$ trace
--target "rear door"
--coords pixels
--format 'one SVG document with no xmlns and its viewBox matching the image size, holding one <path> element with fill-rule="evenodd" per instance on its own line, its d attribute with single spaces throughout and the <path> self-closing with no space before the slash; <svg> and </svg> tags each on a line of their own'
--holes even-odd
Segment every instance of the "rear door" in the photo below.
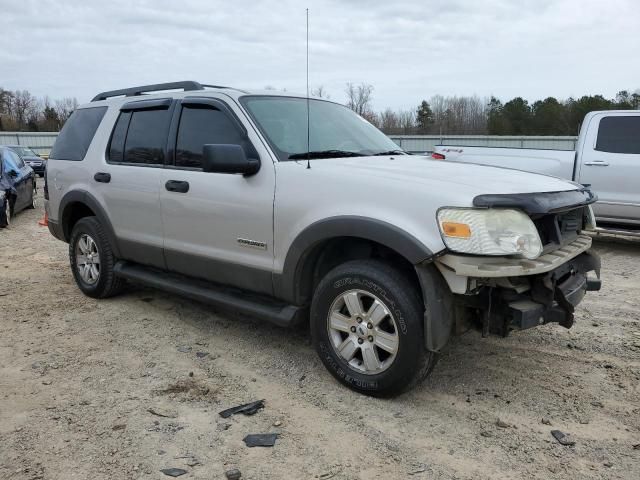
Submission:
<svg viewBox="0 0 640 480">
<path fill-rule="evenodd" d="M 254 131 L 247 131 L 239 119 L 243 114 L 234 104 L 210 97 L 184 98 L 176 108 L 170 135 L 169 157 L 161 181 L 162 222 L 164 226 L 164 251 L 168 269 L 191 276 L 268 294 L 272 293 L 273 240 L 273 208 L 275 185 L 275 172 L 273 162 Z M 249 156 L 257 155 L 261 160 L 261 169 L 252 176 L 206 172 L 202 171 L 202 153 L 205 144 L 241 144 Z"/>
<path fill-rule="evenodd" d="M 640 151 L 640 113 L 636 114 L 629 112 L 618 112 L 614 113 L 603 113 L 592 118 L 588 128 L 580 159 L 579 183 L 590 184 L 597 194 L 599 199 L 594 208 L 595 213 L 599 220 L 617 223 L 640 223 Z"/>
<path fill-rule="evenodd" d="M 102 197 L 109 218 L 113 225 L 122 257 L 142 264 L 164 268 L 163 243 L 163 234 L 160 201 L 160 185 L 166 154 L 167 138 L 172 112 L 172 99 L 153 99 L 128 102 L 123 105 L 113 129 L 106 154 L 106 162 L 93 173 L 94 187 L 97 194 Z"/>
</svg>

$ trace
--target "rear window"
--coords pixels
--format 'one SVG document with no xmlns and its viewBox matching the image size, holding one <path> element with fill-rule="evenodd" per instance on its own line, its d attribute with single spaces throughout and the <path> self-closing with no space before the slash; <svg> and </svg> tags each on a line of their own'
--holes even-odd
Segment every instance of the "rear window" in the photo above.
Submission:
<svg viewBox="0 0 640 480">
<path fill-rule="evenodd" d="M 99 125 L 108 107 L 93 107 L 74 111 L 65 124 L 57 138 L 49 157 L 50 159 L 79 161 L 83 160 Z"/>
<path fill-rule="evenodd" d="M 596 146 L 596 150 L 604 152 L 628 154 L 640 154 L 640 116 L 611 116 L 603 118 L 600 122 Z"/>
</svg>

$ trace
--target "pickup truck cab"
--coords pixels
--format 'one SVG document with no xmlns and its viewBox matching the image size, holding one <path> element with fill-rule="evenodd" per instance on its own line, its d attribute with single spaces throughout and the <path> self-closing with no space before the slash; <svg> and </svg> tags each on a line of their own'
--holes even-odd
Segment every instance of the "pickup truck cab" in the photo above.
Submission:
<svg viewBox="0 0 640 480">
<path fill-rule="evenodd" d="M 455 162 L 461 162 L 504 167 L 551 175 L 571 180 L 584 185 L 589 185 L 598 196 L 598 202 L 593 206 L 597 220 L 603 224 L 629 227 L 640 226 L 640 142 L 640 111 L 594 111 L 586 115 L 581 128 L 575 151 L 540 149 L 499 148 L 446 145 L 436 146 L 432 158 Z"/>
<path fill-rule="evenodd" d="M 442 162 L 405 154 L 379 130 L 344 106 L 329 101 L 276 93 L 207 86 L 190 81 L 103 92 L 75 111 L 65 125 L 51 151 L 46 174 L 45 196 L 51 234 L 69 244 L 70 269 L 79 288 L 90 297 L 105 298 L 122 291 L 127 281 L 138 282 L 286 326 L 307 322 L 313 345 L 330 374 L 349 387 L 368 395 L 393 395 L 412 387 L 428 374 L 451 336 L 472 327 L 497 335 L 553 322 L 570 328 L 574 310 L 587 291 L 598 289 L 600 263 L 585 232 L 594 225 L 590 206 L 596 199 L 589 189 L 557 178 L 500 168 Z"/>
</svg>

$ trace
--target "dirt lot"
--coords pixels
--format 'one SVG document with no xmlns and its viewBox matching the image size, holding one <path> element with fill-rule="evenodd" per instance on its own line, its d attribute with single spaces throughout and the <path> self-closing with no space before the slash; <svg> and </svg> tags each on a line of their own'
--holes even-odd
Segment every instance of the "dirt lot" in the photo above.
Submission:
<svg viewBox="0 0 640 480">
<path fill-rule="evenodd" d="M 86 297 L 75 287 L 67 264 L 67 246 L 51 237 L 46 228 L 37 225 L 41 210 L 20 213 L 9 230 L 0 233 L 0 479 L 102 479 L 167 478 L 159 470 L 175 466 L 189 471 L 181 479 L 224 478 L 224 471 L 237 467 L 247 479 L 542 478 L 640 478 L 640 242 L 597 241 L 597 249 L 603 257 L 603 292 L 589 294 L 577 313 L 577 325 L 570 331 L 551 325 L 503 338 L 484 339 L 470 332 L 452 342 L 430 379 L 416 390 L 392 401 L 366 398 L 339 386 L 325 370 L 311 348 L 307 330 L 288 331 L 251 319 L 219 313 L 206 306 L 149 289 L 133 288 L 124 295 L 100 302 Z M 219 410 L 256 399 L 266 399 L 266 408 L 253 416 L 218 417 Z M 280 432 L 274 448 L 247 448 L 241 440 L 247 433 Z M 554 428 L 571 434 L 576 446 L 561 446 L 550 433 Z"/>
</svg>

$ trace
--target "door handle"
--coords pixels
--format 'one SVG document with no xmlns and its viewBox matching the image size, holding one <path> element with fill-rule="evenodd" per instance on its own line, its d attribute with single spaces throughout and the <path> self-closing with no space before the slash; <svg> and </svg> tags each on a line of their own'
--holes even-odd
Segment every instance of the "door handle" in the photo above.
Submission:
<svg viewBox="0 0 640 480">
<path fill-rule="evenodd" d="M 111 179 L 111 177 L 110 173 L 101 172 L 97 172 L 94 176 L 94 180 L 97 182 L 104 183 L 109 183 Z"/>
<path fill-rule="evenodd" d="M 171 192 L 186 193 L 189 191 L 189 184 L 187 181 L 169 180 L 165 184 L 166 190 Z"/>
<path fill-rule="evenodd" d="M 584 165 L 589 166 L 609 166 L 609 163 L 601 160 L 594 160 L 596 161 L 586 162 L 585 161 Z"/>
</svg>

